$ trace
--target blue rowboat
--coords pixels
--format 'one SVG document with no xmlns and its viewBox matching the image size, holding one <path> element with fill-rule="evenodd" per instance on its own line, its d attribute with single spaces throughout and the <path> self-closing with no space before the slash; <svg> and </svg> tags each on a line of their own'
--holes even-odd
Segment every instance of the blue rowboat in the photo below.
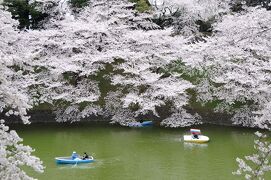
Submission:
<svg viewBox="0 0 271 180">
<path fill-rule="evenodd" d="M 153 124 L 153 122 L 151 121 L 145 121 L 141 123 L 139 122 L 129 123 L 129 125 L 127 126 L 132 127 L 143 127 L 152 126 Z"/>
<path fill-rule="evenodd" d="M 141 123 L 142 127 L 150 126 L 154 124 L 153 123 L 152 121 L 145 121 Z"/>
<path fill-rule="evenodd" d="M 91 156 L 87 159 L 80 159 L 82 158 L 71 159 L 71 157 L 56 157 L 55 160 L 57 164 L 74 164 L 89 163 L 94 162 L 94 158 Z"/>
</svg>

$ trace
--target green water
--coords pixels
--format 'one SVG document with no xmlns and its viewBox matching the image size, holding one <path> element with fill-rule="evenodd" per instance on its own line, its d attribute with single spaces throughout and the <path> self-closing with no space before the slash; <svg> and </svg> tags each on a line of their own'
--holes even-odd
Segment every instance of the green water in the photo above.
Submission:
<svg viewBox="0 0 271 180">
<path fill-rule="evenodd" d="M 37 150 L 34 154 L 41 158 L 46 168 L 44 174 L 38 174 L 32 171 L 28 170 L 28 174 L 42 180 L 85 180 L 89 179 L 98 180 L 126 180 L 130 179 L 139 180 L 174 180 L 187 179 L 191 180 L 195 179 L 208 180 L 212 179 L 217 180 L 242 179 L 241 177 L 232 175 L 232 173 L 237 167 L 235 160 L 236 157 L 241 157 L 253 153 L 253 132 L 256 130 L 217 126 L 200 126 L 203 134 L 209 136 L 211 140 L 208 144 L 198 144 L 184 143 L 181 138 L 184 134 L 188 132 L 189 128 L 173 129 L 168 129 L 155 127 L 147 128 L 130 128 L 107 125 L 83 124 L 85 125 L 45 125 L 37 125 L 13 127 L 18 130 L 18 134 L 24 139 L 24 144 L 30 145 Z M 85 151 L 94 156 L 96 160 L 94 163 L 81 165 L 56 165 L 54 161 L 54 157 L 71 155 L 72 151 L 77 151 L 80 155 Z"/>
</svg>

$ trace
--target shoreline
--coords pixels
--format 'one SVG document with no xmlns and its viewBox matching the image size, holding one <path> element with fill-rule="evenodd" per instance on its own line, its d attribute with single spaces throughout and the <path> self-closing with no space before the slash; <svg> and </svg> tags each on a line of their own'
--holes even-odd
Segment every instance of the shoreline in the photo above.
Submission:
<svg viewBox="0 0 271 180">
<path fill-rule="evenodd" d="M 110 118 L 104 118 L 100 116 L 91 116 L 87 118 L 82 119 L 79 121 L 66 121 L 60 122 L 56 121 L 55 116 L 51 111 L 43 111 L 45 110 L 41 111 L 29 112 L 30 120 L 31 124 L 68 124 L 66 125 L 73 124 L 95 124 L 114 125 L 126 127 L 117 123 L 111 123 L 111 122 Z M 209 114 L 208 116 L 206 115 L 202 117 L 202 124 L 192 125 L 193 126 L 177 127 L 171 127 L 161 126 L 160 123 L 163 119 L 155 117 L 150 117 L 146 116 L 145 118 L 143 117 L 144 120 L 150 120 L 154 121 L 154 126 L 163 128 L 172 129 L 185 128 L 201 126 L 212 125 L 230 127 L 235 127 L 251 129 L 258 129 L 260 128 L 253 127 L 249 127 L 236 124 L 232 124 L 230 120 L 229 116 L 228 116 L 221 114 Z M 2 114 L 0 114 L 0 119 L 5 119 L 5 124 L 10 126 L 17 125 L 23 125 L 23 123 L 19 116 L 12 116 L 6 117 Z"/>
</svg>

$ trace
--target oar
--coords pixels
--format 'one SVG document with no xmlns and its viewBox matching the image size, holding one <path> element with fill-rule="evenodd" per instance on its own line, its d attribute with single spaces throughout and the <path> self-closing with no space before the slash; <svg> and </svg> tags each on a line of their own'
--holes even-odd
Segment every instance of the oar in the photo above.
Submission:
<svg viewBox="0 0 271 180">
<path fill-rule="evenodd" d="M 77 160 L 75 165 L 73 167 L 77 166 L 77 164 L 79 160 Z"/>
</svg>

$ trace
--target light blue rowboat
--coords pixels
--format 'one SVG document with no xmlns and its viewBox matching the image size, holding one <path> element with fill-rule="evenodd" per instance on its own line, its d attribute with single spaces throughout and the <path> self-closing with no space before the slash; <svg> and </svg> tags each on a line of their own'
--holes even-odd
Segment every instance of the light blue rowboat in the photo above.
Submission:
<svg viewBox="0 0 271 180">
<path fill-rule="evenodd" d="M 153 124 L 153 122 L 151 121 L 145 121 L 141 123 L 139 122 L 129 123 L 129 125 L 127 126 L 132 127 L 146 127 L 154 125 Z"/>
<path fill-rule="evenodd" d="M 57 164 L 74 164 L 89 163 L 94 162 L 94 158 L 91 156 L 87 159 L 80 159 L 82 158 L 71 159 L 71 157 L 56 157 L 55 160 Z"/>
</svg>

